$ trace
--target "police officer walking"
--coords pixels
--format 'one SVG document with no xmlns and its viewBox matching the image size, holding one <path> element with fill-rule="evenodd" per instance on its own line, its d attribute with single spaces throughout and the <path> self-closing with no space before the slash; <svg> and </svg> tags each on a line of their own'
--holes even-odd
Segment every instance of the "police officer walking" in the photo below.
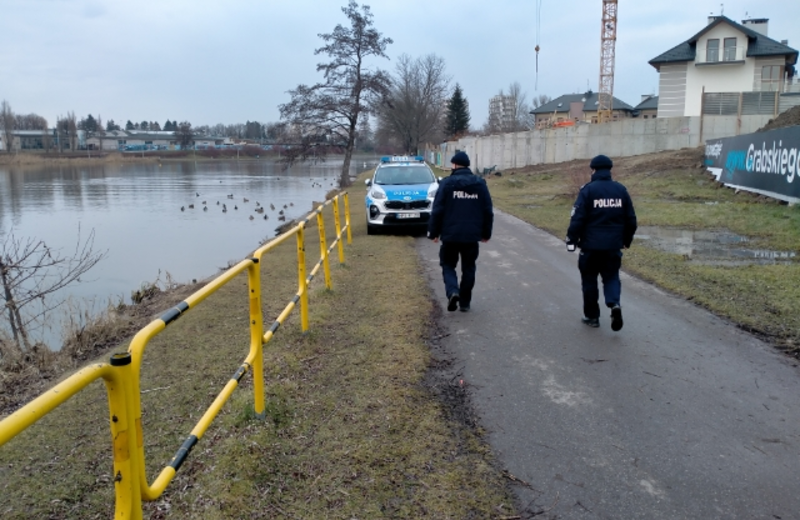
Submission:
<svg viewBox="0 0 800 520">
<path fill-rule="evenodd" d="M 620 303 L 621 285 L 619 274 L 623 248 L 630 248 L 637 226 L 637 222 L 633 204 L 625 186 L 613 180 L 611 174 L 612 160 L 604 155 L 598 155 L 591 160 L 590 167 L 593 171 L 590 182 L 581 188 L 573 208 L 566 239 L 567 249 L 572 252 L 577 247 L 581 249 L 578 264 L 582 281 L 584 323 L 591 327 L 599 327 L 600 309 L 599 305 L 598 274 L 602 279 L 605 304 L 611 311 L 611 327 L 615 332 L 622 329 L 623 321 Z"/>
<path fill-rule="evenodd" d="M 452 168 L 451 175 L 440 182 L 433 204 L 428 227 L 428 238 L 437 243 L 441 240 L 439 255 L 448 303 L 447 310 L 452 312 L 459 308 L 463 312 L 469 311 L 475 282 L 476 262 L 479 252 L 479 242 L 487 242 L 491 238 L 493 223 L 493 207 L 489 191 L 484 179 L 475 176 L 469 168 L 470 162 L 468 155 L 460 150 L 451 158 Z M 461 280 L 460 285 L 456 271 L 460 256 L 461 262 Z"/>
</svg>

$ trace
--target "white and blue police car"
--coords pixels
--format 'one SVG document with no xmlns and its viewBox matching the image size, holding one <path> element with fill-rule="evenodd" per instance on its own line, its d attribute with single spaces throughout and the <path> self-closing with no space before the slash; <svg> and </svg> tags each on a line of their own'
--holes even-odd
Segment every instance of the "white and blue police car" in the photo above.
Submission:
<svg viewBox="0 0 800 520">
<path fill-rule="evenodd" d="M 374 234 L 389 227 L 408 227 L 426 229 L 429 220 L 434 198 L 440 182 L 421 156 L 393 156 L 381 158 L 372 178 L 365 180 L 368 188 L 366 197 L 367 227 L 368 234 Z"/>
</svg>

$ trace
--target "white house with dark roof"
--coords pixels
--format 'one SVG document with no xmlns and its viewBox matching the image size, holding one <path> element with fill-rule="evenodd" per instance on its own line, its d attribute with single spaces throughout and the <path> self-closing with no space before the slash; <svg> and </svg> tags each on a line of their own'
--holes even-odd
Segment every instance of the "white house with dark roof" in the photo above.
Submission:
<svg viewBox="0 0 800 520">
<path fill-rule="evenodd" d="M 658 105 L 659 97 L 654 95 L 643 95 L 639 104 L 634 107 L 633 113 L 634 117 L 639 117 L 643 119 L 655 119 L 658 115 Z"/>
<path fill-rule="evenodd" d="M 706 27 L 687 40 L 649 61 L 659 73 L 658 117 L 700 116 L 703 111 L 703 93 L 753 93 L 770 92 L 776 94 L 749 96 L 755 102 L 771 102 L 777 106 L 778 93 L 790 91 L 798 88 L 795 78 L 795 67 L 798 57 L 798 51 L 788 46 L 788 41 L 775 41 L 768 36 L 768 18 L 743 20 L 740 24 L 724 16 L 711 16 Z M 738 110 L 741 114 L 741 100 Z"/>
<path fill-rule="evenodd" d="M 599 103 L 598 94 L 590 90 L 582 94 L 566 94 L 540 106 L 530 112 L 535 116 L 536 128 L 542 128 L 552 126 L 561 123 L 576 123 L 581 122 L 596 123 Z M 612 119 L 617 120 L 630 117 L 634 108 L 614 96 L 612 106 Z"/>
</svg>

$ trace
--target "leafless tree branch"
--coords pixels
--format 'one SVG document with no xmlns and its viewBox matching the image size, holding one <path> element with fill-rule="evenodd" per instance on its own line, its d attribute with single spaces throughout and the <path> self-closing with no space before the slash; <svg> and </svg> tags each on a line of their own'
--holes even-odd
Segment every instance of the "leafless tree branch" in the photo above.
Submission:
<svg viewBox="0 0 800 520">
<path fill-rule="evenodd" d="M 95 233 L 93 229 L 85 241 L 81 240 L 79 229 L 76 245 L 71 255 L 64 256 L 41 240 L 33 238 L 17 238 L 12 232 L 7 236 L 0 251 L 0 285 L 5 309 L 4 316 L 12 337 L 20 350 L 29 350 L 32 345 L 31 336 L 41 330 L 48 314 L 63 304 L 66 299 L 56 296 L 57 291 L 80 281 L 83 276 L 106 256 L 107 252 L 95 253 L 93 249 Z"/>
</svg>

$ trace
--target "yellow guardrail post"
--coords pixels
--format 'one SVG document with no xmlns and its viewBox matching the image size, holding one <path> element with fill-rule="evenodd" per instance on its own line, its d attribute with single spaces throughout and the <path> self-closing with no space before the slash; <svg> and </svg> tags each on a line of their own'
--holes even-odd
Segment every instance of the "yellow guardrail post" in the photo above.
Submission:
<svg viewBox="0 0 800 520">
<path fill-rule="evenodd" d="M 342 237 L 342 232 L 340 216 L 340 210 L 339 206 L 340 200 L 340 196 L 336 196 L 334 200 L 333 208 L 334 214 L 334 220 L 336 228 L 336 232 L 338 249 L 339 261 L 341 265 L 345 262 L 344 255 L 344 247 Z"/>
<path fill-rule="evenodd" d="M 348 244 L 352 244 L 352 238 L 350 216 L 349 201 L 349 197 L 347 192 L 342 193 L 344 197 L 345 211 L 345 224 L 347 228 L 347 232 Z"/>
<path fill-rule="evenodd" d="M 298 271 L 298 278 L 300 299 L 301 329 L 304 334 L 308 329 L 309 325 L 308 310 L 308 284 L 306 278 L 306 265 L 304 239 L 304 230 L 305 224 L 303 223 L 298 226 L 297 237 Z"/>
<path fill-rule="evenodd" d="M 328 250 L 327 248 L 323 214 L 322 213 L 324 206 L 320 206 L 317 211 L 317 222 L 319 230 L 320 252 L 324 270 L 325 284 L 328 290 L 332 289 L 330 271 Z"/>
<path fill-rule="evenodd" d="M 133 390 L 130 352 L 113 354 L 110 360 L 110 365 L 118 375 L 115 379 L 105 379 L 109 400 L 109 413 L 113 446 L 115 497 L 115 520 L 127 519 L 142 520 L 142 501 L 140 481 L 140 474 L 144 470 L 138 465 L 137 448 L 137 433 L 134 427 L 133 414 Z"/>
<path fill-rule="evenodd" d="M 253 359 L 252 364 L 254 395 L 254 413 L 261 418 L 265 418 L 265 397 L 263 363 L 263 318 L 261 296 L 260 258 L 254 257 L 252 263 L 248 268 L 249 303 L 250 325 L 250 355 Z"/>
<path fill-rule="evenodd" d="M 62 404 L 97 379 L 103 378 L 108 396 L 110 426 L 113 446 L 115 497 L 115 520 L 141 520 L 142 516 L 139 478 L 140 468 L 136 456 L 136 438 L 131 414 L 133 400 L 130 356 L 126 353 L 112 355 L 111 364 L 97 363 L 83 368 L 45 393 L 39 396 L 0 422 L 0 446 L 1 446 Z"/>
</svg>

